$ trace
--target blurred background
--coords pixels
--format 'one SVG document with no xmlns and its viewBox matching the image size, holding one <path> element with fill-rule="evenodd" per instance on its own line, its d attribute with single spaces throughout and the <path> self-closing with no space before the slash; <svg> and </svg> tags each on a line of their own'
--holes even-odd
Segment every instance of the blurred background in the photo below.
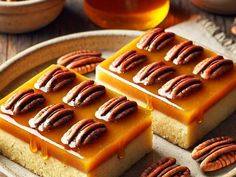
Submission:
<svg viewBox="0 0 236 177">
<path fill-rule="evenodd" d="M 83 8 L 83 0 L 67 0 L 64 8 L 62 12 L 57 19 L 50 24 L 43 28 L 39 30 L 33 32 L 22 34 L 8 34 L 0 33 L 0 63 L 2 63 L 19 52 L 33 45 L 38 43 L 55 37 L 72 33 L 102 29 L 93 23 L 86 15 Z M 236 37 L 231 33 L 231 27 L 234 19 L 234 15 L 221 15 L 207 12 L 193 5 L 190 0 L 170 0 L 170 12 L 167 17 L 159 26 L 166 27 L 173 25 L 189 18 L 192 14 L 199 14 L 205 16 L 210 19 L 214 22 L 220 27 L 220 30 L 224 32 L 228 38 L 230 38 L 236 41 Z"/>
</svg>

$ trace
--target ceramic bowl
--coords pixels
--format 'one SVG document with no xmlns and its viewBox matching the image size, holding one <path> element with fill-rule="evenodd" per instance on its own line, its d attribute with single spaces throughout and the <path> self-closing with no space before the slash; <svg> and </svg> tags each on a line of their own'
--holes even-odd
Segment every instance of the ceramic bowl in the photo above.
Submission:
<svg viewBox="0 0 236 177">
<path fill-rule="evenodd" d="M 201 8 L 207 11 L 219 14 L 223 14 L 228 15 L 236 14 L 236 0 L 192 0 L 192 3 L 200 8 Z"/>
<path fill-rule="evenodd" d="M 23 0 L 25 1 L 20 1 L 8 2 L 0 1 L 0 32 L 9 33 L 21 33 L 33 31 L 37 29 L 41 28 L 45 26 L 51 22 L 59 15 L 63 8 L 65 0 Z"/>
</svg>

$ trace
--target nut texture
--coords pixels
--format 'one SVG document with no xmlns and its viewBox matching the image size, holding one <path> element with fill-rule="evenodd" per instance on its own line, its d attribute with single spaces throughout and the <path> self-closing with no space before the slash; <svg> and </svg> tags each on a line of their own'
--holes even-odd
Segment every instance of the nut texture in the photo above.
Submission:
<svg viewBox="0 0 236 177">
<path fill-rule="evenodd" d="M 156 163 L 151 164 L 148 168 L 144 170 L 140 177 L 177 177 L 190 177 L 190 171 L 187 167 L 179 165 L 176 165 L 176 159 L 169 157 L 158 160 Z"/>
<path fill-rule="evenodd" d="M 31 128 L 35 128 L 39 130 L 40 131 L 44 131 L 53 129 L 57 127 L 65 124 L 73 118 L 73 110 L 66 108 L 65 108 L 63 104 L 57 104 L 55 105 L 50 105 L 44 108 L 33 118 L 29 120 L 29 124 Z"/>
<path fill-rule="evenodd" d="M 98 64 L 103 61 L 104 61 L 104 58 L 101 57 L 102 54 L 100 52 L 87 50 L 80 50 L 78 51 L 72 52 L 63 56 L 57 60 L 57 63 L 66 67 L 70 69 L 74 69 L 77 72 L 81 74 L 85 74 L 91 72 L 93 72 Z"/>
<path fill-rule="evenodd" d="M 196 60 L 198 56 L 200 56 L 203 52 L 203 48 L 200 46 L 194 45 L 192 41 L 186 41 L 184 42 L 183 42 L 174 46 L 173 48 L 169 50 L 165 57 L 165 60 L 168 61 L 173 61 L 174 64 L 179 65 L 185 64 L 192 61 Z"/>
<path fill-rule="evenodd" d="M 92 119 L 85 119 L 80 121 L 75 124 L 65 133 L 61 139 L 61 142 L 66 145 L 67 145 L 71 148 L 77 148 L 83 146 L 92 142 L 97 139 L 107 131 L 105 124 L 92 121 L 94 120 Z"/>
<path fill-rule="evenodd" d="M 236 163 L 236 143 L 235 139 L 225 136 L 221 136 L 223 137 L 218 137 L 210 139 L 200 144 L 196 147 L 194 149 L 192 152 L 192 157 L 194 160 L 198 160 L 197 159 L 201 162 L 200 167 L 202 171 L 206 172 L 219 170 L 223 168 L 232 164 Z"/>
<path fill-rule="evenodd" d="M 31 111 L 40 106 L 42 106 L 45 101 L 45 99 L 42 94 L 38 93 L 35 93 L 33 89 L 26 89 L 28 90 L 21 91 L 16 93 L 9 98 L 1 107 L 1 111 L 7 114 L 14 115 L 15 115 Z"/>
<path fill-rule="evenodd" d="M 233 69 L 233 61 L 228 59 L 224 59 L 223 57 L 218 55 L 218 56 L 211 57 L 206 59 L 202 61 L 196 65 L 193 71 L 193 74 L 200 74 L 202 78 L 207 79 L 214 79 L 219 77 L 229 71 Z"/>
<path fill-rule="evenodd" d="M 116 97 L 118 98 L 113 98 L 108 101 L 101 106 L 96 112 L 95 115 L 98 119 L 102 119 L 110 122 L 117 121 L 124 118 L 130 114 L 131 113 L 137 111 L 137 103 L 134 101 L 130 101 L 125 97 Z"/>
<path fill-rule="evenodd" d="M 165 32 L 164 29 L 158 28 L 156 28 L 154 29 L 142 37 L 140 41 L 137 44 L 137 48 L 146 50 L 150 52 L 162 49 L 163 48 L 173 41 L 174 39 L 175 34 L 171 32 Z"/>
<path fill-rule="evenodd" d="M 202 87 L 202 83 L 199 79 L 189 75 L 181 75 L 172 79 L 162 86 L 158 91 L 158 92 L 160 95 L 170 99 L 175 99 L 180 98 L 193 94 L 193 92 L 197 91 Z"/>
<path fill-rule="evenodd" d="M 162 62 L 154 62 L 144 67 L 134 76 L 133 81 L 136 83 L 141 83 L 145 85 L 151 85 L 158 82 L 162 82 L 167 80 L 171 78 L 174 74 L 175 73 L 175 69 L 173 67 L 169 66 Z"/>
<path fill-rule="evenodd" d="M 71 89 L 63 99 L 64 102 L 71 106 L 84 106 L 92 103 L 95 101 L 104 94 L 105 94 L 105 87 L 101 85 L 95 85 L 93 80 L 86 80 L 88 81 L 84 81 L 79 84 Z"/>
<path fill-rule="evenodd" d="M 70 84 L 75 80 L 76 76 L 73 72 L 71 72 L 68 70 L 63 70 L 62 68 L 58 67 L 50 71 L 45 74 L 39 79 L 37 81 L 34 86 L 35 86 L 36 89 L 39 89 L 45 92 L 50 92 L 57 91 Z"/>
<path fill-rule="evenodd" d="M 113 61 L 111 65 L 110 66 L 110 70 L 111 70 L 118 73 L 124 73 L 129 70 L 135 67 L 143 62 L 147 59 L 145 55 L 141 54 L 139 54 L 134 50 L 130 50 L 121 55 Z"/>
</svg>

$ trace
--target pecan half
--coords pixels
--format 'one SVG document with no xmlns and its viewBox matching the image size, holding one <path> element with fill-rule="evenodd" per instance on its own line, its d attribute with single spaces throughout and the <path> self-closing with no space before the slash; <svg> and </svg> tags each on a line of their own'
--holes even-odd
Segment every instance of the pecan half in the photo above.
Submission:
<svg viewBox="0 0 236 177">
<path fill-rule="evenodd" d="M 100 52 L 87 50 L 81 50 L 73 52 L 72 52 L 63 56 L 57 60 L 57 63 L 71 69 L 73 69 L 79 73 L 81 74 L 85 74 L 91 72 L 93 72 L 98 64 L 103 61 L 104 61 L 104 58 L 101 57 L 102 54 Z"/>
<path fill-rule="evenodd" d="M 28 112 L 42 105 L 45 101 L 45 99 L 42 94 L 38 93 L 35 93 L 33 89 L 26 89 L 28 90 L 20 91 L 11 96 L 1 107 L 1 111 L 7 114 L 14 115 L 20 114 L 23 113 Z"/>
<path fill-rule="evenodd" d="M 107 131 L 105 124 L 92 121 L 94 120 L 92 119 L 85 119 L 80 121 L 75 124 L 65 133 L 61 139 L 61 142 L 66 145 L 67 145 L 71 148 L 77 148 L 90 143 L 97 139 Z"/>
<path fill-rule="evenodd" d="M 93 80 L 86 80 L 88 81 L 84 81 L 79 84 L 71 89 L 63 99 L 64 102 L 71 106 L 84 106 L 90 104 L 95 101 L 104 94 L 105 94 L 105 87 L 101 85 L 95 85 Z"/>
<path fill-rule="evenodd" d="M 218 55 L 218 56 L 211 57 L 206 59 L 202 61 L 196 65 L 193 71 L 193 74 L 200 74 L 202 78 L 207 79 L 214 79 L 233 69 L 233 61 L 228 59 L 224 59 L 223 57 Z"/>
<path fill-rule="evenodd" d="M 50 105 L 44 108 L 33 118 L 29 120 L 29 124 L 31 128 L 35 128 L 39 130 L 40 131 L 44 131 L 52 129 L 57 127 L 63 125 L 73 118 L 73 110 L 66 108 L 65 108 L 63 104 L 57 104 L 55 105 Z"/>
<path fill-rule="evenodd" d="M 73 72 L 71 72 L 68 70 L 63 70 L 62 68 L 58 67 L 50 71 L 45 74 L 39 79 L 37 81 L 34 86 L 35 86 L 36 89 L 39 89 L 45 92 L 48 92 L 57 91 L 70 84 L 75 80 L 76 76 Z"/>
<path fill-rule="evenodd" d="M 158 93 L 162 96 L 166 97 L 170 99 L 175 99 L 184 97 L 190 95 L 194 92 L 198 90 L 199 90 L 202 85 L 202 83 L 199 79 L 189 75 L 181 75 L 172 79 L 162 86 L 158 91 Z"/>
<path fill-rule="evenodd" d="M 193 149 L 192 153 L 192 157 L 194 160 L 198 160 L 197 159 L 201 162 L 200 167 L 204 172 L 214 171 L 219 170 L 234 163 L 236 163 L 236 143 L 235 139 L 225 136 L 221 136 L 223 137 L 218 137 L 210 139 L 202 143 Z"/>
<path fill-rule="evenodd" d="M 146 50 L 150 52 L 157 50 L 159 50 L 163 48 L 168 45 L 168 44 L 174 40 L 174 38 L 175 34 L 171 32 L 165 32 L 164 29 L 158 28 L 156 28 L 154 29 L 142 37 L 140 41 L 137 44 L 137 48 Z"/>
<path fill-rule="evenodd" d="M 200 46 L 194 45 L 192 41 L 187 41 L 183 42 L 174 46 L 173 48 L 169 50 L 165 57 L 165 60 L 168 61 L 172 61 L 177 65 L 185 64 L 192 61 L 196 60 L 198 56 L 200 56 L 203 52 L 203 48 Z"/>
<path fill-rule="evenodd" d="M 165 81 L 169 79 L 174 75 L 175 71 L 175 69 L 171 66 L 167 66 L 165 63 L 161 62 L 155 62 L 148 65 L 143 68 L 133 77 L 133 81 L 136 83 L 142 83 L 145 85 L 151 85 L 157 82 L 160 82 Z"/>
<path fill-rule="evenodd" d="M 137 111 L 137 103 L 134 101 L 130 101 L 125 97 L 116 97 L 118 98 L 113 98 L 108 101 L 101 106 L 96 112 L 95 115 L 98 119 L 102 119 L 106 121 L 117 121 L 125 117 L 131 113 Z"/>
<path fill-rule="evenodd" d="M 143 62 L 147 59 L 145 55 L 141 54 L 138 54 L 137 51 L 133 50 L 130 50 L 121 55 L 113 61 L 111 65 L 110 64 L 110 69 L 115 72 L 120 73 L 124 73 L 129 70 L 135 67 Z"/>
<path fill-rule="evenodd" d="M 146 170 L 145 168 L 144 172 L 139 176 L 142 177 L 173 177 L 190 177 L 190 171 L 187 167 L 179 165 L 176 165 L 176 159 L 169 157 L 158 160 L 156 163 L 151 164 Z"/>
</svg>

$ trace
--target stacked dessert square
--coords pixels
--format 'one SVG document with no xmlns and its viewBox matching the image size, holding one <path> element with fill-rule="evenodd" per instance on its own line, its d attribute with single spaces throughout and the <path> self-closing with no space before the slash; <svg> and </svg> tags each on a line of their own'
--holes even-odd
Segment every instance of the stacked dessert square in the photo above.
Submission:
<svg viewBox="0 0 236 177">
<path fill-rule="evenodd" d="M 74 72 L 57 65 L 52 65 L 24 84 L 6 97 L 1 100 L 0 127 L 0 148 L 2 153 L 6 156 L 36 173 L 41 176 L 77 176 L 102 177 L 119 176 L 132 165 L 152 149 L 151 114 L 146 110 L 138 106 L 136 102 L 128 100 L 124 97 Z"/>
<path fill-rule="evenodd" d="M 178 145 L 183 148 L 188 148 L 214 128 L 235 111 L 236 107 L 236 66 L 232 61 L 217 54 L 192 42 L 170 32 L 166 32 L 162 29 L 156 28 L 131 42 L 117 52 L 111 57 L 99 65 L 96 70 L 96 79 L 97 81 L 137 102 L 144 107 L 152 110 L 153 116 L 153 129 L 155 133 Z"/>
</svg>

